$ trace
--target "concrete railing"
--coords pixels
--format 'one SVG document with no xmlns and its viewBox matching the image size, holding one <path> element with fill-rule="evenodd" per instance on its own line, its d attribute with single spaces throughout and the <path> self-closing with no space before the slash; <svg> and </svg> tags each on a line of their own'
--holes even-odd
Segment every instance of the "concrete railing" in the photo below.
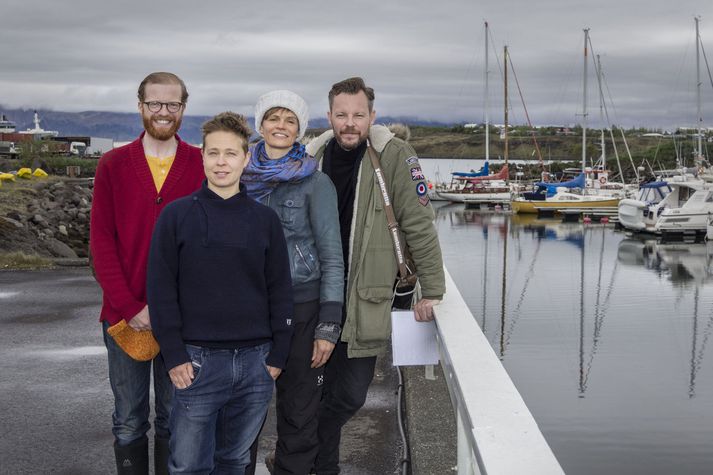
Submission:
<svg viewBox="0 0 713 475">
<path fill-rule="evenodd" d="M 564 473 L 529 410 L 464 301 L 453 280 L 446 270 L 447 295 L 436 308 L 436 320 L 442 365 L 456 416 L 458 431 L 458 475 L 481 474 L 500 475 L 504 474 L 553 475 Z"/>
</svg>

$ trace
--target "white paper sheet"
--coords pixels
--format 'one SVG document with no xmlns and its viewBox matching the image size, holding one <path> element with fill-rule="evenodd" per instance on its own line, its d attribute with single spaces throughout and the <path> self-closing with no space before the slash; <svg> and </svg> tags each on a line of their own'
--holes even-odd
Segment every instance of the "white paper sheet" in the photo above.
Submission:
<svg viewBox="0 0 713 475">
<path fill-rule="evenodd" d="M 415 320 L 413 311 L 392 311 L 392 338 L 393 366 L 428 365 L 439 364 L 439 354 L 437 345 L 435 321 L 425 322 L 419 322 Z"/>
</svg>

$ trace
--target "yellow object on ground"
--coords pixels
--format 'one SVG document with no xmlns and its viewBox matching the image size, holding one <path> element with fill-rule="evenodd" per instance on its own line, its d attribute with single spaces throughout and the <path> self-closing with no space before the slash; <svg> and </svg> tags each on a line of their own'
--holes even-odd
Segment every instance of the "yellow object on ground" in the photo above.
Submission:
<svg viewBox="0 0 713 475">
<path fill-rule="evenodd" d="M 32 175 L 35 177 L 40 178 L 44 178 L 48 177 L 48 175 L 45 171 L 40 168 L 37 168 L 33 173 Z"/>
<path fill-rule="evenodd" d="M 0 182 L 5 181 L 15 181 L 15 175 L 10 173 L 0 173 Z"/>
<path fill-rule="evenodd" d="M 18 170 L 17 175 L 18 177 L 27 179 L 31 178 L 32 174 L 32 170 L 29 168 L 22 168 Z"/>
</svg>

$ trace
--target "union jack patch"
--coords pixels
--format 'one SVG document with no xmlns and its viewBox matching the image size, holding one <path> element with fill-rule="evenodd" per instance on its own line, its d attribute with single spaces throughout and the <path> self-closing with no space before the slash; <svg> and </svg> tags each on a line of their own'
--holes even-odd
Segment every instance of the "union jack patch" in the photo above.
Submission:
<svg viewBox="0 0 713 475">
<path fill-rule="evenodd" d="M 424 180 L 426 178 L 425 177 L 420 166 L 418 167 L 414 167 L 410 169 L 411 177 L 412 177 L 412 181 Z"/>
</svg>

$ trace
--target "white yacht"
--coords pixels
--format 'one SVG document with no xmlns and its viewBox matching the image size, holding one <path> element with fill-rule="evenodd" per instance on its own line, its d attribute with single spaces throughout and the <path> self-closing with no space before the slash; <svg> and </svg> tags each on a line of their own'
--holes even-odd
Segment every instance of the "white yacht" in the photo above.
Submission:
<svg viewBox="0 0 713 475">
<path fill-rule="evenodd" d="M 654 229 L 656 233 L 660 233 L 664 238 L 679 237 L 686 238 L 704 236 L 706 235 L 710 218 L 713 214 L 713 185 L 703 180 L 704 176 L 708 180 L 711 175 L 704 165 L 708 164 L 703 154 L 702 140 L 703 136 L 700 87 L 702 83 L 700 79 L 699 52 L 702 47 L 699 31 L 699 18 L 695 18 L 696 27 L 697 67 L 697 114 L 698 118 L 697 149 L 694 161 L 697 172 L 697 178 L 703 182 L 688 199 L 676 206 L 667 207 L 658 213 Z"/>
<path fill-rule="evenodd" d="M 707 232 L 709 220 L 713 214 L 713 188 L 710 184 L 706 184 L 697 190 L 679 207 L 663 209 L 654 226 L 655 232 L 660 233 L 663 237 L 686 236 L 697 237 L 704 236 Z"/>
<path fill-rule="evenodd" d="M 618 205 L 618 218 L 620 225 L 629 230 L 639 232 L 660 233 L 656 226 L 658 220 L 664 210 L 674 208 L 681 208 L 693 195 L 697 191 L 705 187 L 704 181 L 689 175 L 683 174 L 652 182 L 641 185 L 636 199 L 622 199 Z"/>
</svg>

